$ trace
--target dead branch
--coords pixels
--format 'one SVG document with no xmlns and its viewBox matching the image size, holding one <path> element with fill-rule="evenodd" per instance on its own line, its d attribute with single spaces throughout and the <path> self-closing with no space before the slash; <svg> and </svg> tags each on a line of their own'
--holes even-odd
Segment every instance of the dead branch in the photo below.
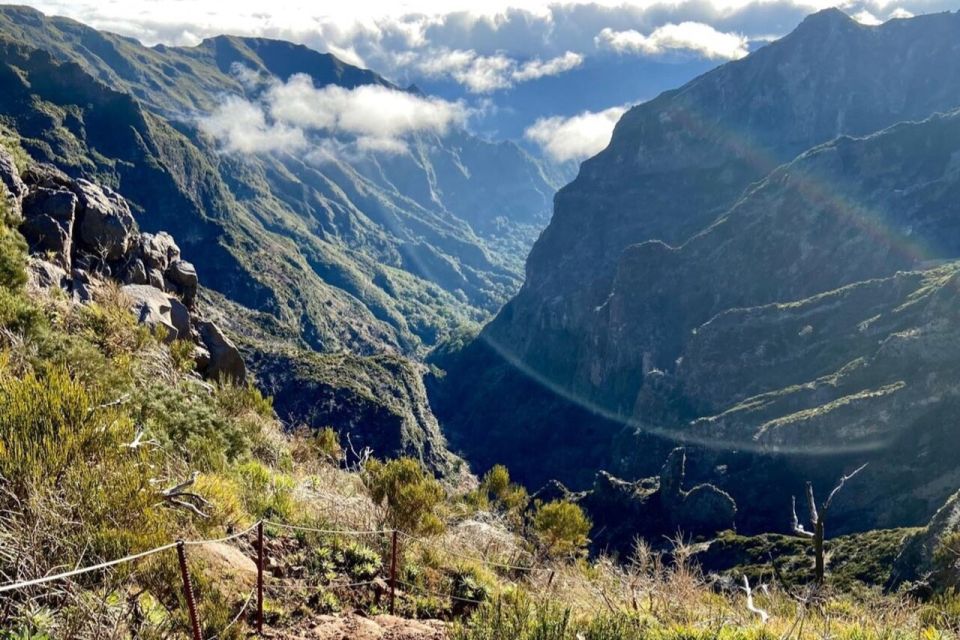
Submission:
<svg viewBox="0 0 960 640">
<path fill-rule="evenodd" d="M 185 481 L 161 491 L 161 495 L 166 503 L 173 506 L 185 509 L 203 518 L 209 518 L 209 515 L 200 510 L 200 506 L 209 507 L 210 503 L 198 494 L 186 490 L 194 484 L 199 475 L 199 471 L 194 471 L 189 479 Z"/>
<path fill-rule="evenodd" d="M 757 615 L 761 618 L 762 623 L 766 624 L 770 616 L 766 611 L 755 606 L 752 592 L 748 578 L 745 574 L 743 577 L 744 584 L 743 588 L 746 594 L 746 607 L 748 611 Z"/>
<path fill-rule="evenodd" d="M 865 463 L 849 474 L 843 476 L 836 487 L 832 490 L 824 504 L 824 510 L 828 510 L 835 496 L 843 487 L 847 481 L 851 479 L 865 469 L 869 463 Z"/>
</svg>

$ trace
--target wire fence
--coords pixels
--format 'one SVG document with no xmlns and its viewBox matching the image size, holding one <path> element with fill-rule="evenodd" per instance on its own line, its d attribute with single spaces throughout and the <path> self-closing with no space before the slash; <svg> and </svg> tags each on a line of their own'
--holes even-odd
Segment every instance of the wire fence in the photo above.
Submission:
<svg viewBox="0 0 960 640">
<path fill-rule="evenodd" d="M 399 539 L 425 544 L 428 540 L 394 529 L 330 529 L 302 526 L 261 519 L 242 531 L 218 538 L 176 541 L 110 561 L 31 579 L 0 584 L 0 595 L 102 571 L 120 565 L 137 562 L 143 559 L 175 549 L 178 555 L 183 591 L 187 606 L 193 640 L 203 640 L 196 598 L 188 569 L 186 549 L 206 545 L 225 544 L 256 535 L 254 546 L 257 574 L 256 586 L 247 595 L 238 611 L 221 630 L 205 640 L 219 640 L 233 627 L 245 621 L 245 615 L 255 606 L 254 622 L 257 633 L 262 636 L 264 620 L 264 589 L 283 592 L 321 587 L 330 590 L 356 589 L 364 587 L 385 587 L 388 593 L 390 614 L 395 614 L 398 587 L 402 587 L 410 593 L 443 598 L 456 602 L 479 605 L 481 600 L 442 592 L 399 579 L 398 575 Z M 286 579 L 282 582 L 266 582 L 264 572 L 267 560 L 265 545 L 265 526 L 288 531 L 298 531 L 323 535 L 354 537 L 373 536 L 390 537 L 388 580 L 376 579 L 349 582 L 331 582 L 321 585 L 311 581 Z M 444 549 L 442 553 L 460 559 L 508 571 L 532 572 L 536 567 L 510 564 Z"/>
</svg>

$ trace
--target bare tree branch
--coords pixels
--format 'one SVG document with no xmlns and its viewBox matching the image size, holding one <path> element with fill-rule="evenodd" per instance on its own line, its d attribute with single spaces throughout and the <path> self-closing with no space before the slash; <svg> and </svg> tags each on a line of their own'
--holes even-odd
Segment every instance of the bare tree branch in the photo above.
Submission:
<svg viewBox="0 0 960 640">
<path fill-rule="evenodd" d="M 867 467 L 869 463 L 865 463 L 849 474 L 843 476 L 836 487 L 832 490 L 823 506 L 824 511 L 828 510 L 835 496 L 843 487 L 846 482 L 851 479 Z"/>
<path fill-rule="evenodd" d="M 792 510 L 791 529 L 793 533 L 801 537 L 813 538 L 814 533 L 807 531 L 799 521 L 796 509 L 796 500 L 795 496 L 792 496 Z"/>
<path fill-rule="evenodd" d="M 813 486 L 811 482 L 807 482 L 806 487 L 806 492 L 810 516 L 810 524 L 815 528 L 820 519 L 815 499 Z"/>
<path fill-rule="evenodd" d="M 743 588 L 746 594 L 746 607 L 748 611 L 757 615 L 761 618 L 762 623 L 766 624 L 770 616 L 766 611 L 755 606 L 752 592 L 748 578 L 745 574 L 743 577 L 744 584 Z"/>
</svg>

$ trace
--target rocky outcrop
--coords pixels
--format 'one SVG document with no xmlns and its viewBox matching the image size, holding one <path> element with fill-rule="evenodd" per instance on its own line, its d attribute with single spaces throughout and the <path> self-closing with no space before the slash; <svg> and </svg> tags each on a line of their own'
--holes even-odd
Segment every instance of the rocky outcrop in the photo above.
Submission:
<svg viewBox="0 0 960 640">
<path fill-rule="evenodd" d="M 199 282 L 195 267 L 181 258 L 181 251 L 172 236 L 164 232 L 155 234 L 139 233 L 127 202 L 114 191 L 81 179 L 74 180 L 50 165 L 35 164 L 25 171 L 23 181 L 8 154 L 0 148 L 0 176 L 6 189 L 18 195 L 10 202 L 20 210 L 20 229 L 29 244 L 28 278 L 35 288 L 64 288 L 80 304 L 94 300 L 94 291 L 108 279 L 119 280 L 132 312 L 140 323 L 161 334 L 165 341 L 185 340 L 194 342 L 197 367 L 207 378 L 242 381 L 246 378 L 245 364 L 237 348 L 218 326 L 200 313 L 196 299 Z"/>
<path fill-rule="evenodd" d="M 216 324 L 210 321 L 200 321 L 197 326 L 201 340 L 209 355 L 206 373 L 210 378 L 227 379 L 242 381 L 246 375 L 244 361 L 237 348 L 234 344 L 222 331 Z"/>
<path fill-rule="evenodd" d="M 134 235 L 135 223 L 130 207 L 126 200 L 110 189 L 98 186 L 84 179 L 79 179 L 70 185 L 78 198 L 78 236 L 90 251 L 108 261 L 118 260 L 127 255 Z"/>
<path fill-rule="evenodd" d="M 20 176 L 13 158 L 7 150 L 0 146 L 0 186 L 0 197 L 6 198 L 13 205 L 17 205 L 26 193 L 27 189 Z"/>
<path fill-rule="evenodd" d="M 337 431 L 351 461 L 368 448 L 375 456 L 383 458 L 407 456 L 419 459 L 429 470 L 455 484 L 472 482 L 467 464 L 448 449 L 446 441 L 428 403 L 422 379 L 422 366 L 397 356 L 358 356 L 351 354 L 322 355 L 303 350 L 273 349 L 264 344 L 244 345 L 244 353 L 262 388 L 273 397 L 274 408 L 280 418 L 289 424 L 316 428 L 331 427 Z"/>
<path fill-rule="evenodd" d="M 713 536 L 722 531 L 735 530 L 737 507 L 730 495 L 710 484 L 697 485 L 688 490 L 684 490 L 686 455 L 684 448 L 678 448 L 670 453 L 659 475 L 635 481 L 622 480 L 605 471 L 598 472 L 591 489 L 584 492 L 572 492 L 554 480 L 533 496 L 542 500 L 565 499 L 580 503 L 585 508 L 594 524 L 593 544 L 597 549 L 629 553 L 634 540 L 639 536 L 658 544 L 665 537 L 681 535 L 687 540 Z"/>
<path fill-rule="evenodd" d="M 925 528 L 907 537 L 893 565 L 893 570 L 888 587 L 892 589 L 898 589 L 907 584 L 915 591 L 944 590 L 960 587 L 960 535 L 960 492 L 953 495 L 936 513 Z"/>
</svg>

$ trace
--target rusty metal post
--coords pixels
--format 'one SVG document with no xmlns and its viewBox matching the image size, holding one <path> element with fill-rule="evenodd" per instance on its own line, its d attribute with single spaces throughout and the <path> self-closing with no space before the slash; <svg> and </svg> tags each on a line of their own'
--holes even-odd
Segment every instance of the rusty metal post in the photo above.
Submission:
<svg viewBox="0 0 960 640">
<path fill-rule="evenodd" d="M 263 577 L 264 561 L 264 548 L 263 521 L 258 522 L 257 533 L 258 545 L 257 543 L 258 555 L 257 568 L 258 572 L 257 583 L 257 632 L 262 638 L 263 632 L 263 591 L 264 581 Z"/>
<path fill-rule="evenodd" d="M 188 607 L 194 640 L 202 640 L 199 619 L 197 612 L 195 598 L 188 571 L 184 541 L 180 540 L 177 543 L 177 550 L 184 592 Z"/>
<path fill-rule="evenodd" d="M 392 542 L 390 574 L 390 611 L 391 615 L 395 615 L 395 599 L 396 583 L 397 561 L 397 549 L 398 533 L 395 529 L 392 533 Z"/>
</svg>

